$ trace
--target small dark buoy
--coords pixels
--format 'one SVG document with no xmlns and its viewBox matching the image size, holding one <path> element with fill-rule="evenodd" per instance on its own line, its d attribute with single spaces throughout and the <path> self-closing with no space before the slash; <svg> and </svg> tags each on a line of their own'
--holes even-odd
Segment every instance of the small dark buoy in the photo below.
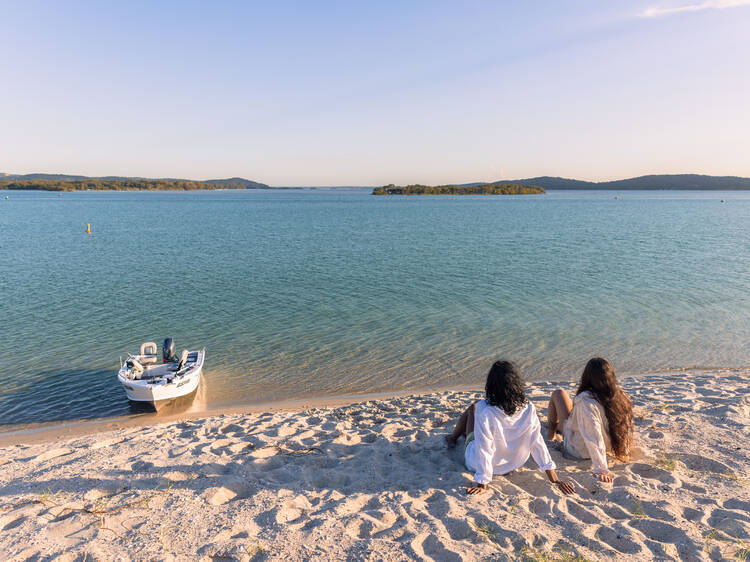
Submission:
<svg viewBox="0 0 750 562">
<path fill-rule="evenodd" d="M 725 200 L 723 199 L 722 198 L 721 203 L 725 203 Z"/>
</svg>

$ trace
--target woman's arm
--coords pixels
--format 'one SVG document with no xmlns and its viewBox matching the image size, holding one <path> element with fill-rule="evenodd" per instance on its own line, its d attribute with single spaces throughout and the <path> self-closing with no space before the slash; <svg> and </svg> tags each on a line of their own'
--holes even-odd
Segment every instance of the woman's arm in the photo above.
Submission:
<svg viewBox="0 0 750 562">
<path fill-rule="evenodd" d="M 594 475 L 602 482 L 612 482 L 612 477 L 609 472 L 607 464 L 606 451 L 606 446 L 603 435 L 604 429 L 603 421 L 598 407 L 589 400 L 585 400 L 575 406 L 580 409 L 577 413 L 579 430 L 583 439 L 592 462 Z"/>
<path fill-rule="evenodd" d="M 491 430 L 489 418 L 483 408 L 478 404 L 475 412 L 474 431 L 474 448 L 476 455 L 476 461 L 475 485 L 467 489 L 467 493 L 472 494 L 478 493 L 486 489 L 491 481 L 493 476 L 493 460 L 495 449 L 494 437 Z"/>
<path fill-rule="evenodd" d="M 552 459 L 541 432 L 541 426 L 536 411 L 532 419 L 533 427 L 533 435 L 530 447 L 530 453 L 534 460 L 541 469 L 547 471 L 556 469 L 556 465 Z"/>
<path fill-rule="evenodd" d="M 556 466 L 551 456 L 541 433 L 541 425 L 538 419 L 538 415 L 535 413 L 533 418 L 534 428 L 534 436 L 531 445 L 530 453 L 539 467 L 545 471 L 550 481 L 554 484 L 566 495 L 574 493 L 575 489 L 570 482 L 564 482 L 559 479 L 555 471 Z"/>
</svg>

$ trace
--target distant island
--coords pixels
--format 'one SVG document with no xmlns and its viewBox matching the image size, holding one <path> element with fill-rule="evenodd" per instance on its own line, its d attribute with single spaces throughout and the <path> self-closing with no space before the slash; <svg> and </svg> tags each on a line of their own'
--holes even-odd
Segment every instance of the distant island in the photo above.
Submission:
<svg viewBox="0 0 750 562">
<path fill-rule="evenodd" d="M 58 174 L 32 174 L 20 175 L 0 174 L 0 189 L 15 190 L 71 191 L 94 190 L 112 190 L 119 191 L 142 190 L 204 190 L 227 189 L 264 189 L 270 186 L 242 178 L 232 178 L 200 181 L 168 178 L 158 179 L 123 177 L 115 176 L 99 177 L 73 176 Z"/>
<path fill-rule="evenodd" d="M 596 182 L 547 176 L 512 180 L 503 180 L 495 183 L 504 183 L 539 186 L 551 190 L 750 190 L 750 178 L 731 176 L 714 176 L 694 174 L 662 174 L 658 175 L 648 175 L 620 180 Z M 480 182 L 461 185 L 470 186 L 486 185 Z"/>
<path fill-rule="evenodd" d="M 461 186 L 457 185 L 448 185 L 434 186 L 420 185 L 396 186 L 392 184 L 376 188 L 372 192 L 373 195 L 509 195 L 532 194 L 542 194 L 546 191 L 541 187 L 537 186 L 502 183 L 493 183 Z"/>
</svg>

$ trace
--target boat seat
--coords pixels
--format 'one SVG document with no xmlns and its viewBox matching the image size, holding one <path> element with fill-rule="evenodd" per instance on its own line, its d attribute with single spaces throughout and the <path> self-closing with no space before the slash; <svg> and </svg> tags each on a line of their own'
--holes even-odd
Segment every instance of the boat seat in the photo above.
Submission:
<svg viewBox="0 0 750 562">
<path fill-rule="evenodd" d="M 158 361 L 157 351 L 158 349 L 156 343 L 152 342 L 146 342 L 141 345 L 140 350 L 140 362 L 144 365 L 154 364 Z"/>
<path fill-rule="evenodd" d="M 188 350 L 183 350 L 181 353 L 180 359 L 177 370 L 178 371 L 182 370 L 184 368 L 188 358 L 189 354 Z"/>
<path fill-rule="evenodd" d="M 184 368 L 188 360 L 189 354 L 188 350 L 183 350 L 181 354 L 179 362 L 170 364 L 168 370 L 174 372 L 178 372 Z"/>
<path fill-rule="evenodd" d="M 137 360 L 131 357 L 132 358 L 129 358 L 127 362 L 127 366 L 133 369 L 134 374 L 139 375 L 143 373 L 144 371 L 142 364 Z"/>
</svg>

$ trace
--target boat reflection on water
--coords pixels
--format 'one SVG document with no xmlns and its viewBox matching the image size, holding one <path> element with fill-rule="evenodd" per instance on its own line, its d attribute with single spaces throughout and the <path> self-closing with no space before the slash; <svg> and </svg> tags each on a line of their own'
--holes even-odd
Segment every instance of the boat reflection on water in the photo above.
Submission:
<svg viewBox="0 0 750 562">
<path fill-rule="evenodd" d="M 177 414 L 206 411 L 206 386 L 205 377 L 201 377 L 200 383 L 192 393 L 174 399 L 157 401 L 153 403 L 143 402 L 129 401 L 130 409 L 130 414 L 155 414 L 161 416 L 167 416 Z"/>
</svg>

